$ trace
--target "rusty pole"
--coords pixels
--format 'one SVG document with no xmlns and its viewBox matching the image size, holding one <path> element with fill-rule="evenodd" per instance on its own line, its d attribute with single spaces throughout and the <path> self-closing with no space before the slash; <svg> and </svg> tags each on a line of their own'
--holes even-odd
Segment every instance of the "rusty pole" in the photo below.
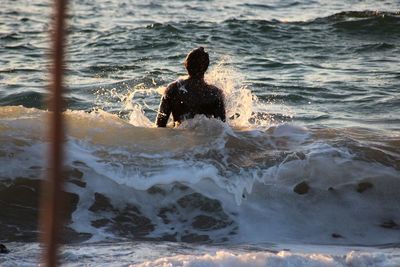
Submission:
<svg viewBox="0 0 400 267">
<path fill-rule="evenodd" d="M 48 157 L 48 168 L 47 179 L 43 181 L 42 188 L 42 192 L 40 224 L 42 232 L 41 239 L 44 245 L 43 249 L 42 260 L 45 266 L 58 266 L 58 261 L 57 252 L 60 233 L 62 224 L 61 211 L 63 207 L 62 202 L 62 192 L 64 180 L 63 173 L 63 153 L 64 125 L 62 113 L 63 109 L 63 72 L 64 56 L 65 30 L 65 19 L 67 4 L 67 0 L 55 0 L 54 5 L 52 36 L 52 55 L 51 80 L 50 89 L 51 91 L 49 104 L 49 141 L 50 143 Z"/>
</svg>

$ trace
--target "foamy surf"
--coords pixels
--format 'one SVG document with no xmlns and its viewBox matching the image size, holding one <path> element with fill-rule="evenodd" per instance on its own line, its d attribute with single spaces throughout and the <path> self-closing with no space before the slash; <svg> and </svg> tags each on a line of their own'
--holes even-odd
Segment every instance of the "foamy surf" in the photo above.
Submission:
<svg viewBox="0 0 400 267">
<path fill-rule="evenodd" d="M 211 267 L 215 266 L 224 267 L 243 267 L 247 266 L 262 267 L 284 267 L 288 266 L 305 267 L 323 267 L 367 266 L 371 265 L 388 266 L 395 266 L 400 264 L 400 261 L 395 254 L 387 253 L 366 253 L 353 251 L 340 255 L 334 255 L 315 253 L 302 253 L 286 251 L 266 252 L 240 252 L 221 250 L 211 253 L 196 256 L 190 255 L 182 255 L 162 258 L 152 261 L 150 261 L 139 264 L 129 265 L 133 267 L 174 266 L 182 266 L 189 267 L 200 266 Z"/>
<path fill-rule="evenodd" d="M 288 124 L 273 126 L 265 130 L 235 130 L 218 121 L 200 117 L 186 123 L 177 129 L 163 129 L 136 127 L 114 115 L 103 112 L 66 111 L 64 115 L 68 126 L 66 148 L 68 176 L 66 187 L 69 201 L 67 229 L 70 241 L 131 240 L 135 239 L 212 243 L 240 244 L 244 243 L 261 244 L 266 242 L 338 245 L 375 245 L 396 244 L 400 238 L 399 196 L 396 188 L 400 186 L 399 164 L 396 160 L 398 137 L 390 135 L 378 144 L 365 143 L 365 139 L 380 133 L 358 129 L 310 129 Z M 23 220 L 28 211 L 24 207 L 36 210 L 39 183 L 44 171 L 44 154 L 46 150 L 45 125 L 48 112 L 20 107 L 1 107 L 0 111 L 2 123 L 1 136 L 2 141 L 0 159 L 3 167 L 0 171 L 3 201 L 20 207 L 15 218 L 10 220 L 8 227 L 18 227 L 20 236 L 30 236 L 35 225 L 24 226 Z M 9 241 L 16 240 L 9 234 Z M 15 200 L 14 194 L 22 194 Z"/>
<path fill-rule="evenodd" d="M 203 246 L 188 244 L 165 242 L 118 242 L 106 243 L 97 243 L 74 245 L 63 245 L 60 257 L 62 266 L 108 266 L 113 265 L 139 267 L 163 266 L 180 267 L 191 267 L 197 266 L 212 267 L 216 266 L 223 267 L 241 266 L 260 267 L 292 266 L 301 267 L 315 266 L 320 267 L 380 266 L 387 267 L 398 266 L 400 262 L 397 248 L 382 248 L 378 249 L 363 247 L 312 246 L 306 245 L 297 246 L 293 245 L 267 245 L 263 247 L 249 246 L 250 245 L 239 247 Z M 9 247 L 13 254 L 0 259 L 4 266 L 38 266 L 39 260 L 40 246 L 36 243 L 10 243 Z"/>
</svg>

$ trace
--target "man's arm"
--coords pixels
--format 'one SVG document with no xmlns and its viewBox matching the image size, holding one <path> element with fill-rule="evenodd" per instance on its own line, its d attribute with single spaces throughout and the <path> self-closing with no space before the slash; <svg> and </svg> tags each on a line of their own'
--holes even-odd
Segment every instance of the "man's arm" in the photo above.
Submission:
<svg viewBox="0 0 400 267">
<path fill-rule="evenodd" d="M 217 106 L 216 110 L 213 117 L 221 119 L 224 122 L 226 122 L 226 112 L 225 108 L 224 99 L 223 93 L 219 90 L 218 98 L 217 102 Z"/>
<path fill-rule="evenodd" d="M 166 127 L 171 111 L 171 108 L 168 100 L 165 95 L 161 98 L 161 100 L 158 113 L 157 116 L 156 123 L 157 127 Z"/>
<path fill-rule="evenodd" d="M 162 98 L 161 99 L 159 109 L 157 116 L 156 123 L 157 127 L 166 127 L 168 120 L 172 110 L 171 101 L 170 90 L 171 92 L 172 85 L 169 85 L 166 89 L 164 94 Z"/>
</svg>

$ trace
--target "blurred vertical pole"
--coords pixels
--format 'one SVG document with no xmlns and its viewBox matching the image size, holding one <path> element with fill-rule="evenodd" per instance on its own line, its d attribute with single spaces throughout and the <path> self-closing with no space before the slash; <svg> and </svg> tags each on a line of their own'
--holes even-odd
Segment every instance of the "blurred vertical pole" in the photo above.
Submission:
<svg viewBox="0 0 400 267">
<path fill-rule="evenodd" d="M 63 177 L 63 154 L 64 124 L 62 115 L 63 107 L 63 76 L 64 54 L 65 32 L 65 20 L 67 0 L 55 0 L 54 4 L 52 34 L 52 55 L 51 78 L 49 108 L 49 140 L 50 144 L 48 156 L 48 168 L 47 179 L 43 180 L 42 188 L 41 211 L 40 224 L 42 232 L 43 251 L 42 260 L 45 266 L 58 266 L 58 261 L 57 252 L 60 233 L 62 222 L 62 192 L 64 180 Z"/>
</svg>

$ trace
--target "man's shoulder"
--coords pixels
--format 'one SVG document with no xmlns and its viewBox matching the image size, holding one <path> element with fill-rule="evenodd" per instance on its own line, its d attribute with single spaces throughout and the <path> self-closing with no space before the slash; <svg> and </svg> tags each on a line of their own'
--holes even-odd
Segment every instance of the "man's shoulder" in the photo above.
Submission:
<svg viewBox="0 0 400 267">
<path fill-rule="evenodd" d="M 218 91 L 222 92 L 222 90 L 218 87 L 214 85 L 210 84 L 208 84 L 208 85 L 211 90 Z"/>
<path fill-rule="evenodd" d="M 165 90 L 164 95 L 170 95 L 176 93 L 177 89 L 179 88 L 180 80 L 177 80 L 168 84 Z"/>
<path fill-rule="evenodd" d="M 222 97 L 223 95 L 223 91 L 218 87 L 217 86 L 208 84 L 208 87 L 210 91 L 214 94 Z"/>
</svg>

